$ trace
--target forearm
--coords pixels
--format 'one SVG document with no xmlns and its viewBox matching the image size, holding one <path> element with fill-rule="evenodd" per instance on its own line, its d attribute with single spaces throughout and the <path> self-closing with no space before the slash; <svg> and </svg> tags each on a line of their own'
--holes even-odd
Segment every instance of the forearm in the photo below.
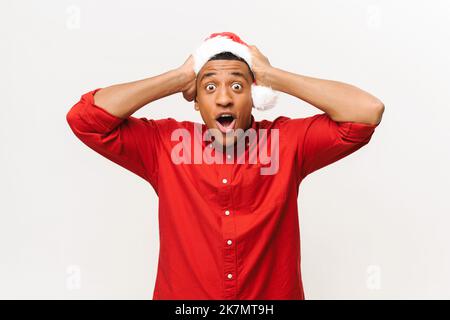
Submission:
<svg viewBox="0 0 450 320">
<path fill-rule="evenodd" d="M 384 106 L 382 102 L 372 95 L 352 85 L 336 81 L 314 78 L 300 75 L 272 67 L 266 73 L 264 82 L 268 84 L 275 90 L 281 91 L 296 97 L 307 102 L 325 112 L 335 121 L 347 121 L 371 124 L 378 124 L 381 120 L 382 114 L 384 110 Z"/>
<path fill-rule="evenodd" d="M 153 101 L 182 91 L 188 81 L 187 76 L 182 72 L 177 69 L 174 69 L 159 75 L 152 77 L 127 83 L 118 84 L 103 88 L 96 93 L 94 97 L 96 105 L 104 109 L 113 115 L 122 118 L 126 118 L 142 107 Z"/>
</svg>

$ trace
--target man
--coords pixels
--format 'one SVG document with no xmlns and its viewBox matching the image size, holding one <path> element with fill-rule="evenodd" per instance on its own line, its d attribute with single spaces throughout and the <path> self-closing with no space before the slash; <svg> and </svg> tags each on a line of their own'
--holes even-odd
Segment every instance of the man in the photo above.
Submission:
<svg viewBox="0 0 450 320">
<path fill-rule="evenodd" d="M 92 149 L 143 178 L 151 184 L 159 198 L 160 255 L 153 299 L 304 299 L 300 263 L 300 242 L 297 203 L 299 185 L 307 175 L 352 153 L 368 143 L 383 114 L 384 106 L 379 99 L 351 85 L 335 81 L 317 79 L 288 72 L 272 66 L 267 58 L 254 46 L 246 45 L 235 33 L 212 34 L 205 43 L 213 39 L 225 40 L 226 46 L 213 46 L 214 56 L 193 54 L 178 68 L 150 78 L 93 90 L 83 95 L 67 114 L 67 121 L 77 137 Z M 204 125 L 170 118 L 160 119 L 134 118 L 132 114 L 148 103 L 182 91 L 185 100 L 194 101 L 195 109 L 200 112 Z M 266 90 L 266 98 L 280 91 L 294 96 L 311 104 L 324 112 L 310 117 L 292 119 L 281 115 L 272 121 L 256 121 L 252 114 L 252 107 L 262 110 L 272 107 L 274 100 L 260 100 L 259 89 Z M 242 149 L 234 148 L 246 141 Z"/>
</svg>

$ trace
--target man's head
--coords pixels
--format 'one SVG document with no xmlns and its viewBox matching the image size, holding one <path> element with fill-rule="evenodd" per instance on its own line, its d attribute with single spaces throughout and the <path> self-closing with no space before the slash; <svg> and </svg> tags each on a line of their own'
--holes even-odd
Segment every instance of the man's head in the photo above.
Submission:
<svg viewBox="0 0 450 320">
<path fill-rule="evenodd" d="M 218 129 L 212 131 L 215 140 L 226 147 L 232 145 L 237 141 L 237 137 L 233 134 L 220 133 L 228 127 L 234 131 L 238 129 L 247 130 L 251 124 L 251 115 L 253 104 L 251 90 L 251 86 L 254 80 L 254 76 L 246 61 L 235 55 L 229 52 L 221 52 L 208 60 L 198 72 L 196 82 L 196 88 L 195 109 L 200 112 L 202 118 L 208 129 Z M 230 118 L 219 116 L 224 114 L 232 115 Z"/>
</svg>

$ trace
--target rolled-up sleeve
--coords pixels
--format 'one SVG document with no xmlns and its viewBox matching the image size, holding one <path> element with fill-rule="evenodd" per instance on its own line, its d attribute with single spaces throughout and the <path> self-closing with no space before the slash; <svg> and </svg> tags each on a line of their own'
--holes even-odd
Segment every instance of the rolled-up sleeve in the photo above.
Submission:
<svg viewBox="0 0 450 320">
<path fill-rule="evenodd" d="M 338 122 L 333 120 L 325 113 L 321 113 L 306 118 L 290 119 L 286 122 L 286 128 L 288 128 L 290 135 L 295 138 L 297 158 L 297 180 L 298 182 L 313 172 L 337 161 L 356 151 L 369 142 L 377 126 L 369 124 L 353 122 Z"/>
<path fill-rule="evenodd" d="M 157 157 L 159 145 L 159 134 L 157 121 L 145 118 L 138 118 L 130 116 L 124 119 L 111 114 L 94 103 L 94 94 L 102 88 L 98 88 L 82 95 L 80 100 L 68 111 L 66 118 L 69 125 L 73 132 L 82 142 L 95 151 L 110 160 L 136 174 L 149 182 L 154 186 L 156 191 L 158 165 Z"/>
<path fill-rule="evenodd" d="M 300 149 L 301 161 L 302 162 L 300 173 L 302 178 L 315 171 L 339 160 L 356 151 L 369 142 L 374 131 L 377 125 L 371 125 L 362 123 L 350 122 L 337 122 L 333 120 L 325 113 L 308 118 L 304 135 L 301 139 Z"/>
</svg>

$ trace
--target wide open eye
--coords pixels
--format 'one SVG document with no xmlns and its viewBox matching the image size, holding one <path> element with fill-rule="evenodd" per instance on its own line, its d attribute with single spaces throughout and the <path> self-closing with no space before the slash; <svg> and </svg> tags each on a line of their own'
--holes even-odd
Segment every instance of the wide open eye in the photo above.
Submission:
<svg viewBox="0 0 450 320">
<path fill-rule="evenodd" d="M 213 84 L 209 84 L 205 87 L 207 91 L 211 91 L 209 90 L 207 89 L 212 87 L 215 88 L 215 85 Z"/>
<path fill-rule="evenodd" d="M 233 88 L 238 90 L 242 89 L 242 85 L 238 83 L 234 83 L 232 86 Z"/>
</svg>

